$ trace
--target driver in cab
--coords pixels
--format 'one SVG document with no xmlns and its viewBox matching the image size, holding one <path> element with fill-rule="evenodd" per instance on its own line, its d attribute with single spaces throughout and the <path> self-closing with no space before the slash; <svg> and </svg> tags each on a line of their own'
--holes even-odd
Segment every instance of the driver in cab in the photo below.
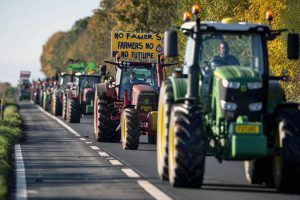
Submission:
<svg viewBox="0 0 300 200">
<path fill-rule="evenodd" d="M 211 63 L 212 63 L 218 66 L 227 65 L 240 65 L 240 64 L 237 58 L 229 53 L 230 51 L 229 46 L 227 42 L 221 42 L 219 46 L 219 55 L 217 55 L 212 58 Z"/>
<path fill-rule="evenodd" d="M 124 87 L 125 88 L 123 89 L 128 91 L 128 97 L 130 100 L 132 88 L 134 85 L 140 84 L 143 84 L 143 81 L 138 79 L 137 80 L 136 74 L 135 72 L 131 72 L 129 78 L 126 82 Z"/>
</svg>

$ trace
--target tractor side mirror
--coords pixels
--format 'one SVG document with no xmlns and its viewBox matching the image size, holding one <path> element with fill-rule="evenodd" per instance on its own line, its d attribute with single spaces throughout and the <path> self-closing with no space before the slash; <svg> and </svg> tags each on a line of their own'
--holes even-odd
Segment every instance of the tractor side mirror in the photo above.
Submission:
<svg viewBox="0 0 300 200">
<path fill-rule="evenodd" d="M 299 35 L 295 33 L 289 33 L 288 36 L 288 43 L 287 47 L 288 49 L 287 48 L 288 54 L 288 59 L 299 59 Z"/>
<path fill-rule="evenodd" d="M 178 53 L 177 46 L 177 32 L 174 30 L 169 30 L 164 33 L 164 55 L 168 57 L 176 57 Z"/>
<path fill-rule="evenodd" d="M 99 70 L 100 76 L 105 76 L 106 74 L 106 65 L 100 65 Z"/>
</svg>

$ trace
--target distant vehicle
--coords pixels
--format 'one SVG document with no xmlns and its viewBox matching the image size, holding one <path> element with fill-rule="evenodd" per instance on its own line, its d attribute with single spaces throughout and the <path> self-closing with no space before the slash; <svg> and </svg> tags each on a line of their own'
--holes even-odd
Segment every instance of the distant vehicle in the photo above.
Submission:
<svg viewBox="0 0 300 200">
<path fill-rule="evenodd" d="M 19 100 L 21 101 L 25 99 L 29 100 L 30 98 L 30 79 L 29 81 L 31 73 L 30 71 L 22 71 L 20 72 L 19 83 L 18 87 L 19 89 Z"/>
</svg>

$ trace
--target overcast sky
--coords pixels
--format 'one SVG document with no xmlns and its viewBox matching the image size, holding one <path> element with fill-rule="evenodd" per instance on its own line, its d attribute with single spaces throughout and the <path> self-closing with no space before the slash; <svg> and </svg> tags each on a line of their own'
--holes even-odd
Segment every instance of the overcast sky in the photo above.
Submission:
<svg viewBox="0 0 300 200">
<path fill-rule="evenodd" d="M 20 70 L 30 70 L 32 73 L 32 78 L 44 77 L 42 73 L 41 74 L 40 56 L 42 52 L 42 47 L 53 33 L 60 31 L 69 31 L 76 20 L 92 15 L 94 9 L 98 8 L 100 0 L 0 0 L 0 82 L 10 82 L 14 85 L 16 85 L 19 77 Z"/>
</svg>

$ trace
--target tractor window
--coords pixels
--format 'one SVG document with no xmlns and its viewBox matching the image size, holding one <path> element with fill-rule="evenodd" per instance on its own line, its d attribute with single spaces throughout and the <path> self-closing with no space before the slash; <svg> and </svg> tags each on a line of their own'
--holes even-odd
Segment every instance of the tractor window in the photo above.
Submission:
<svg viewBox="0 0 300 200">
<path fill-rule="evenodd" d="M 245 67 L 251 68 L 260 73 L 263 73 L 264 66 L 263 65 L 263 54 L 261 37 L 259 34 L 241 33 L 203 33 L 202 36 L 202 40 L 200 48 L 199 63 L 200 68 L 206 68 L 215 69 L 215 67 L 230 65 Z M 187 43 L 185 60 L 184 65 L 184 73 L 187 74 L 187 67 L 191 65 L 192 60 L 192 56 L 191 51 L 192 47 L 193 39 L 189 38 Z"/>
<path fill-rule="evenodd" d="M 80 87 L 80 90 L 83 90 L 85 88 L 95 88 L 95 84 L 96 84 L 100 82 L 100 76 L 81 76 L 80 79 L 79 83 Z"/>
<path fill-rule="evenodd" d="M 67 82 L 70 82 L 71 79 L 69 75 L 62 75 L 64 76 L 60 77 L 60 85 L 64 87 L 67 85 Z"/>
<path fill-rule="evenodd" d="M 157 77 L 156 68 L 154 67 L 149 67 L 139 66 L 135 66 L 137 67 L 128 68 L 126 71 L 124 70 L 123 69 L 121 83 L 121 88 L 120 99 L 123 99 L 124 94 L 124 90 L 127 89 L 129 92 L 129 97 L 131 93 L 132 86 L 138 84 L 153 86 L 156 92 L 158 92 Z"/>
</svg>

